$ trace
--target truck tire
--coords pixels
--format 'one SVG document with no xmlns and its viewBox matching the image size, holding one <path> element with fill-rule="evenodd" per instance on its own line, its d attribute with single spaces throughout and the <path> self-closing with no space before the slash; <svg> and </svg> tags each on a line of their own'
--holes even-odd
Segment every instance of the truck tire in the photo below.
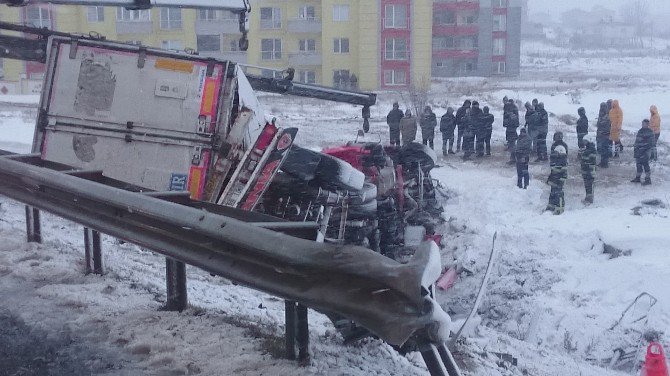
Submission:
<svg viewBox="0 0 670 376">
<path fill-rule="evenodd" d="M 339 159 L 325 154 L 321 154 L 321 160 L 316 171 L 316 180 L 327 187 L 350 191 L 361 191 L 365 182 L 365 175 L 360 171 L 356 169 L 348 163 Z"/>
</svg>

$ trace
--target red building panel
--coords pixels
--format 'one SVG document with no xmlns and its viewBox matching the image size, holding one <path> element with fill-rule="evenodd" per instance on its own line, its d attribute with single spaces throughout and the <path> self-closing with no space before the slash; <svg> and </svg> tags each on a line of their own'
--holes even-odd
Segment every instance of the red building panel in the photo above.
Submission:
<svg viewBox="0 0 670 376">
<path fill-rule="evenodd" d="M 492 61 L 495 62 L 505 62 L 506 60 L 506 56 L 504 55 L 496 55 L 492 57 Z"/>
<path fill-rule="evenodd" d="M 492 35 L 493 37 L 493 39 L 506 39 L 507 37 L 507 32 L 505 31 L 493 31 Z"/>
<path fill-rule="evenodd" d="M 438 50 L 433 52 L 433 57 L 444 58 L 474 58 L 478 57 L 478 50 Z"/>
<path fill-rule="evenodd" d="M 479 31 L 479 27 L 476 25 L 448 25 L 444 26 L 433 26 L 433 36 L 444 36 L 446 35 L 451 36 L 459 36 L 478 35 Z"/>
<path fill-rule="evenodd" d="M 470 1 L 446 2 L 434 2 L 434 10 L 449 10 L 453 11 L 472 10 L 479 10 L 480 6 L 478 0 L 474 0 Z"/>
</svg>

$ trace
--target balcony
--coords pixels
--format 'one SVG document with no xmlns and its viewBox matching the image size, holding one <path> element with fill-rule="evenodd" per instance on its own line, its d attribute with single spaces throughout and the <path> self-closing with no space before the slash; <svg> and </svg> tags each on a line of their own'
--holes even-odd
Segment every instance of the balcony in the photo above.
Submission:
<svg viewBox="0 0 670 376">
<path fill-rule="evenodd" d="M 435 10 L 449 10 L 453 11 L 472 10 L 479 10 L 480 7 L 479 0 L 434 0 L 433 6 Z"/>
<path fill-rule="evenodd" d="M 296 52 L 292 53 L 289 53 L 289 65 L 294 66 L 320 66 L 322 63 L 322 54 L 315 52 Z"/>
<path fill-rule="evenodd" d="M 229 19 L 211 20 L 197 19 L 195 25 L 196 34 L 201 35 L 229 34 L 239 33 L 239 19 Z"/>
<path fill-rule="evenodd" d="M 153 26 L 151 20 L 133 21 L 122 21 L 116 20 L 116 30 L 117 34 L 151 34 L 153 31 Z"/>
<path fill-rule="evenodd" d="M 477 48 L 467 49 L 459 49 L 453 48 L 455 49 L 449 49 L 433 50 L 433 57 L 440 58 L 450 59 L 457 58 L 478 58 L 479 53 Z"/>
<path fill-rule="evenodd" d="M 295 33 L 321 33 L 322 29 L 322 24 L 320 19 L 314 18 L 300 18 L 296 19 L 292 19 L 288 21 L 288 31 Z"/>
<path fill-rule="evenodd" d="M 479 33 L 479 28 L 477 24 L 459 24 L 445 25 L 433 24 L 433 35 L 463 36 L 478 35 Z"/>
</svg>

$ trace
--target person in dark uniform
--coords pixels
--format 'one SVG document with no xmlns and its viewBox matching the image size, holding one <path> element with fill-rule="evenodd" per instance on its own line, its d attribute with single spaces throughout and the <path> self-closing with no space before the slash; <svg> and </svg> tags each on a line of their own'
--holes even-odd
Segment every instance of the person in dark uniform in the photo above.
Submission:
<svg viewBox="0 0 670 376">
<path fill-rule="evenodd" d="M 537 153 L 538 157 L 536 161 L 547 161 L 547 146 L 548 124 L 548 114 L 544 107 L 544 103 L 541 102 L 536 105 L 536 111 L 539 116 L 539 125 L 537 128 Z"/>
<path fill-rule="evenodd" d="M 531 140 L 527 133 L 526 129 L 522 128 L 520 132 L 519 137 L 516 143 L 514 152 L 517 171 L 517 186 L 520 188 L 527 189 L 529 182 L 529 175 L 528 166 L 532 149 L 532 145 Z"/>
<path fill-rule="evenodd" d="M 550 211 L 557 215 L 563 214 L 565 205 L 563 188 L 566 180 L 567 180 L 567 150 L 562 146 L 557 146 L 554 151 L 550 156 L 550 161 L 551 171 L 549 176 L 548 183 L 551 187 L 549 202 L 545 211 Z"/>
<path fill-rule="evenodd" d="M 656 139 L 653 131 L 650 127 L 650 121 L 646 119 L 642 123 L 641 129 L 637 132 L 634 147 L 634 157 L 636 160 L 636 165 L 637 173 L 635 178 L 630 182 L 637 183 L 642 183 L 642 185 L 651 185 L 650 172 L 650 168 L 649 161 L 651 160 L 653 152 L 656 146 Z M 641 177 L 644 170 L 645 176 L 645 180 L 641 182 Z"/>
<path fill-rule="evenodd" d="M 582 148 L 582 141 L 584 137 L 588 134 L 588 130 L 589 122 L 587 117 L 585 111 L 584 107 L 580 107 L 578 110 L 579 119 L 577 120 L 576 129 L 577 134 L 578 138 L 578 148 Z"/>
<path fill-rule="evenodd" d="M 457 151 L 460 151 L 462 148 L 462 144 L 465 131 L 467 126 L 466 121 L 466 116 L 470 110 L 471 104 L 471 100 L 465 100 L 463 105 L 457 110 L 456 115 L 456 121 L 458 133 L 457 136 Z"/>
<path fill-rule="evenodd" d="M 435 113 L 432 110 L 430 106 L 426 106 L 421 116 L 420 121 L 420 125 L 422 133 L 423 144 L 428 146 L 432 149 L 434 149 L 434 145 L 435 129 L 437 125 L 437 121 Z"/>
<path fill-rule="evenodd" d="M 455 127 L 456 129 L 456 118 L 454 114 L 454 110 L 452 107 L 448 107 L 447 112 L 441 117 L 440 124 L 440 131 L 442 134 L 442 138 L 443 144 L 442 148 L 443 156 L 447 156 L 447 154 L 455 154 L 453 150 Z"/>
<path fill-rule="evenodd" d="M 579 154 L 579 158 L 581 163 L 581 171 L 584 182 L 586 195 L 583 203 L 590 204 L 594 202 L 594 184 L 596 172 L 597 158 L 597 152 L 593 137 L 589 135 L 587 135 L 582 138 Z"/>
<path fill-rule="evenodd" d="M 493 124 L 495 121 L 494 115 L 490 113 L 489 107 L 485 106 L 483 109 L 483 114 L 480 125 L 482 136 L 482 150 L 485 146 L 485 152 L 487 156 L 491 156 L 491 141 L 493 126 Z M 478 148 L 480 147 L 478 143 Z"/>
<path fill-rule="evenodd" d="M 609 108 L 607 103 L 603 102 L 600 106 L 599 117 L 598 116 L 596 137 L 597 145 L 597 150 L 601 157 L 599 167 L 603 168 L 607 168 L 611 150 L 610 141 L 611 123 L 609 117 Z"/>
<path fill-rule="evenodd" d="M 389 127 L 390 139 L 390 145 L 400 146 L 400 122 L 404 116 L 403 112 L 399 109 L 399 105 L 396 101 L 393 105 L 393 109 L 388 113 L 386 120 Z"/>
<path fill-rule="evenodd" d="M 506 130 L 506 134 L 507 148 L 510 152 L 510 163 L 514 163 L 515 159 L 514 155 L 515 147 L 516 140 L 518 139 L 517 129 L 519 126 L 519 114 L 517 106 L 515 104 L 513 99 L 509 99 L 505 105 L 504 109 L 503 122 L 503 126 Z"/>
<path fill-rule="evenodd" d="M 563 133 L 560 131 L 556 131 L 553 136 L 553 142 L 551 146 L 550 151 L 553 153 L 556 147 L 558 146 L 562 146 L 566 149 L 566 155 L 568 150 L 568 146 L 563 140 Z"/>
</svg>

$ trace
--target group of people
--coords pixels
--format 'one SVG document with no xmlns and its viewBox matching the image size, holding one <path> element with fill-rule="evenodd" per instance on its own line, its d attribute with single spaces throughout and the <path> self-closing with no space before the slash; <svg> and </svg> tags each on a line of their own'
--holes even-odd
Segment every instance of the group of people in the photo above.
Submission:
<svg viewBox="0 0 670 376">
<path fill-rule="evenodd" d="M 543 104 L 536 99 L 525 103 L 524 125 L 520 121 L 519 110 L 514 100 L 504 97 L 503 102 L 503 116 L 502 125 L 506 131 L 506 148 L 510 153 L 509 163 L 517 166 L 517 187 L 527 189 L 530 179 L 528 168 L 531 157 L 535 153 L 535 162 L 549 161 L 550 173 L 547 182 L 551 187 L 547 210 L 560 215 L 564 210 L 564 185 L 568 175 L 568 146 L 563 140 L 563 132 L 554 132 L 551 148 L 546 147 L 549 130 L 549 116 Z M 588 204 L 594 202 L 594 184 L 597 167 L 609 168 L 609 158 L 618 158 L 623 148 L 621 133 L 624 113 L 616 99 L 601 103 L 594 137 L 589 134 L 589 122 L 584 107 L 579 107 L 576 128 L 578 138 L 579 160 L 586 193 L 584 202 Z M 477 101 L 465 100 L 462 106 L 456 110 L 448 106 L 446 113 L 440 118 L 439 129 L 442 134 L 442 152 L 445 157 L 463 150 L 463 160 L 473 157 L 491 156 L 491 136 L 495 119 L 486 105 L 481 110 Z M 660 117 L 656 106 L 650 106 L 650 119 L 643 119 L 641 129 L 637 132 L 634 147 L 634 157 L 636 161 L 636 177 L 630 182 L 651 185 L 649 162 L 657 158 L 656 143 L 660 134 Z M 403 113 L 399 108 L 398 103 L 394 103 L 393 109 L 387 116 L 391 145 L 397 145 L 404 144 L 415 141 L 417 132 L 417 119 L 413 117 L 409 109 Z M 430 106 L 426 106 L 418 121 L 422 134 L 423 144 L 433 148 L 437 118 Z"/>
</svg>

